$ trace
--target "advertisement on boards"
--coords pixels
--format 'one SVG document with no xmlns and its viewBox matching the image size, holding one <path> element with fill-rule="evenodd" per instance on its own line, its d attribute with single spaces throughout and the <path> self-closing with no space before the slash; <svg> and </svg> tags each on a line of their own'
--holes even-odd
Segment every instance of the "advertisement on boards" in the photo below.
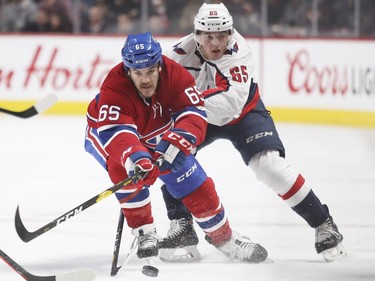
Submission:
<svg viewBox="0 0 375 281">
<path fill-rule="evenodd" d="M 264 53 L 263 64 L 264 83 L 263 88 L 264 97 L 268 104 L 274 106 L 299 108 L 297 107 L 370 111 L 375 111 L 375 59 L 371 54 L 375 47 L 374 42 L 358 41 L 326 40 L 265 40 L 263 46 Z"/>
<path fill-rule="evenodd" d="M 298 39 L 246 38 L 252 50 L 255 66 L 252 76 L 259 85 L 261 96 L 267 106 L 275 113 L 276 119 L 287 120 L 304 120 L 320 118 L 320 122 L 341 122 L 342 117 L 351 121 L 361 119 L 375 128 L 375 107 L 375 58 L 371 54 L 375 47 L 375 41 L 368 40 Z M 68 114 L 84 114 L 88 103 L 99 91 L 102 82 L 111 68 L 121 61 L 121 49 L 126 38 L 115 36 L 9 35 L 0 35 L 0 107 L 9 106 L 17 107 L 23 101 L 35 101 L 51 93 L 57 94 L 59 102 L 54 112 Z M 180 39 L 176 37 L 156 37 L 164 49 L 170 48 Z"/>
</svg>

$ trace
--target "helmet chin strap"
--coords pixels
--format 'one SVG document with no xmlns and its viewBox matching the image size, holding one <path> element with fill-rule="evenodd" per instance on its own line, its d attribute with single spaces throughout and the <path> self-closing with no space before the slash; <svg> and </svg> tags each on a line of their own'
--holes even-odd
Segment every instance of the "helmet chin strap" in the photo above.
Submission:
<svg viewBox="0 0 375 281">
<path fill-rule="evenodd" d="M 199 52 L 201 56 L 202 56 L 204 60 L 209 61 L 209 60 L 210 59 L 206 58 L 201 49 L 202 46 L 203 45 L 198 42 L 198 36 L 200 36 L 196 34 L 194 30 L 194 43 L 195 41 L 196 48 Z"/>
<path fill-rule="evenodd" d="M 205 56 L 201 49 L 202 45 L 199 45 L 196 41 L 197 49 L 201 55 L 204 59 L 204 60 L 209 61 L 210 59 Z"/>
</svg>

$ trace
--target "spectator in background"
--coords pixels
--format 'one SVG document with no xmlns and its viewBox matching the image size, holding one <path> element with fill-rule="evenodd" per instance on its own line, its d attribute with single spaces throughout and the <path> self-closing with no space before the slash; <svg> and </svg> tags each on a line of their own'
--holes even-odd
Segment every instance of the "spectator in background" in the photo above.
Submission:
<svg viewBox="0 0 375 281">
<path fill-rule="evenodd" d="M 276 36 L 281 34 L 281 30 L 282 28 L 280 24 L 282 15 L 282 11 L 284 10 L 285 2 L 286 1 L 280 0 L 268 0 L 267 3 L 267 9 L 268 13 L 267 17 L 268 23 L 268 30 L 267 35 Z"/>
<path fill-rule="evenodd" d="M 179 27 L 180 21 L 182 21 L 183 9 L 188 5 L 193 2 L 195 2 L 195 0 L 188 1 L 182 0 L 175 0 L 173 1 L 166 1 L 166 6 L 167 14 L 170 24 L 169 33 L 172 34 L 177 34 L 182 32 Z"/>
<path fill-rule="evenodd" d="M 334 11 L 335 15 L 333 15 L 333 19 L 335 19 L 333 23 L 334 31 L 334 35 L 337 36 L 344 37 L 353 36 L 354 34 L 354 0 L 344 0 L 340 1 L 336 1 L 334 4 Z"/>
<path fill-rule="evenodd" d="M 37 15 L 38 7 L 34 1 L 30 0 L 9 0 L 4 2 L 3 6 L 4 5 L 2 13 L 3 18 L 2 22 L 3 26 L 2 30 L 6 32 L 13 32 L 22 31 L 27 24 L 36 20 Z"/>
<path fill-rule="evenodd" d="M 126 35 L 132 33 L 136 33 L 141 32 L 141 26 L 139 22 L 140 18 L 141 4 L 139 1 L 135 0 L 112 0 L 109 4 L 110 13 L 109 17 L 112 22 L 112 18 L 114 18 L 115 27 L 113 31 L 115 34 Z"/>
<path fill-rule="evenodd" d="M 75 2 L 75 5 L 79 5 L 77 9 L 79 13 L 78 17 L 79 17 L 77 25 L 78 24 L 79 26 L 79 31 L 83 32 L 82 31 L 82 28 L 86 25 L 88 21 L 88 17 L 89 9 L 90 7 L 95 5 L 96 1 L 94 0 L 80 0 L 78 4 L 78 2 Z"/>
<path fill-rule="evenodd" d="M 60 16 L 68 21 L 69 21 L 70 25 L 72 25 L 72 12 L 73 10 L 72 5 L 72 0 L 40 0 L 39 3 L 39 9 L 43 9 L 47 11 L 49 14 L 56 13 L 60 14 Z"/>
<path fill-rule="evenodd" d="M 148 20 L 148 30 L 154 34 L 164 34 L 168 32 L 167 30 L 169 25 L 166 16 L 162 15 L 153 14 L 152 16 L 151 14 Z"/>
<path fill-rule="evenodd" d="M 132 33 L 136 33 L 135 31 L 136 29 L 135 22 L 129 14 L 125 13 L 122 13 L 117 15 L 117 24 L 115 32 L 117 34 L 123 35 L 127 35 Z"/>
<path fill-rule="evenodd" d="M 51 28 L 51 24 L 50 24 L 48 11 L 44 9 L 39 9 L 36 16 L 35 20 L 30 22 L 26 23 L 22 30 L 24 32 L 39 32 L 37 33 L 49 32 Z"/>
<path fill-rule="evenodd" d="M 360 3 L 361 16 L 360 31 L 360 36 L 366 36 L 375 37 L 375 16 L 374 18 L 375 12 L 375 5 L 373 4 L 373 0 L 362 0 Z"/>
<path fill-rule="evenodd" d="M 95 6 L 91 6 L 88 10 L 88 17 L 85 21 L 84 19 L 81 30 L 84 33 L 98 34 L 105 33 L 114 33 L 115 28 L 114 27 L 110 22 L 108 22 L 105 16 L 105 12 L 106 8 L 101 5 L 93 5 Z"/>
<path fill-rule="evenodd" d="M 268 16 L 267 14 L 268 24 L 270 24 L 271 25 L 279 23 L 281 19 L 282 13 L 283 9 L 284 11 L 285 2 L 282 0 L 267 0 L 267 8 Z"/>
<path fill-rule="evenodd" d="M 134 21 L 133 25 L 138 19 L 139 21 L 141 7 L 141 3 L 136 3 L 135 1 L 137 0 L 111 0 L 109 4 L 109 9 L 110 17 L 113 17 L 115 20 L 115 22 L 118 22 L 118 16 L 126 14 L 130 20 Z M 125 17 L 120 17 L 123 18 Z"/>
<path fill-rule="evenodd" d="M 49 16 L 50 30 L 50 32 L 59 33 L 72 33 L 73 29 L 72 24 L 66 16 L 65 14 L 61 14 L 57 12 L 51 12 Z"/>
<path fill-rule="evenodd" d="M 0 0 L 0 30 L 4 32 L 26 32 L 30 30 L 44 32 L 46 25 L 42 23 L 43 14 L 47 13 L 51 26 L 60 26 L 53 28 L 54 32 L 71 32 L 73 24 L 74 9 L 80 12 L 74 18 L 79 21 L 74 25 L 77 31 L 97 34 L 106 33 L 124 34 L 127 30 L 137 32 L 147 29 L 159 34 L 175 34 L 188 33 L 192 28 L 192 16 L 203 0 L 147 0 L 149 16 L 146 28 L 141 21 L 142 0 L 4 0 Z M 318 36 L 328 36 L 351 37 L 357 35 L 375 37 L 374 21 L 375 6 L 373 0 L 360 0 L 359 34 L 355 33 L 354 20 L 355 0 L 318 0 Z M 309 36 L 312 25 L 312 0 L 267 0 L 267 25 L 268 31 L 263 35 L 270 36 Z M 245 35 L 257 35 L 261 32 L 260 7 L 261 0 L 211 0 L 210 3 L 218 3 L 222 2 L 228 6 L 236 18 L 235 28 Z M 99 6 L 102 12 L 95 11 L 96 16 L 89 14 L 91 7 Z M 104 17 L 102 25 L 97 23 L 100 17 Z M 38 9 L 44 10 L 39 14 Z M 65 23 L 61 26 L 57 22 Z M 99 12 L 103 15 L 98 17 Z M 127 28 L 126 24 L 131 24 Z"/>
<path fill-rule="evenodd" d="M 311 0 L 289 0 L 284 7 L 284 8 L 280 22 L 281 26 L 283 27 L 281 31 L 282 35 L 289 36 L 307 36 L 307 27 L 311 27 L 307 17 L 309 9 L 310 9 L 312 4 Z"/>
<path fill-rule="evenodd" d="M 259 11 L 259 6 L 255 3 L 260 1 L 238 0 L 231 0 L 229 1 L 214 1 L 218 3 L 223 2 L 227 6 L 229 10 L 233 11 L 232 14 L 236 19 L 234 26 L 239 33 L 247 35 L 260 35 L 261 31 L 261 23 Z"/>
<path fill-rule="evenodd" d="M 24 25 L 21 30 L 23 32 L 33 32 L 44 33 L 42 32 L 70 33 L 73 31 L 72 22 L 70 18 L 71 10 L 71 1 L 69 0 L 62 1 L 52 0 L 41 0 L 37 9 L 35 18 L 29 18 Z M 25 1 L 29 3 L 31 1 Z"/>
<path fill-rule="evenodd" d="M 169 25 L 169 19 L 167 13 L 167 8 L 164 0 L 151 0 L 150 5 L 150 14 L 148 20 L 148 30 L 153 34 L 164 34 L 168 33 Z"/>
<path fill-rule="evenodd" d="M 335 1 L 321 0 L 319 3 L 319 12 L 321 13 L 321 17 L 319 18 L 318 27 L 320 36 L 350 36 L 354 35 L 354 3 L 351 1 Z M 366 9 L 363 9 L 362 12 L 366 12 Z M 373 13 L 371 16 L 374 17 Z"/>
<path fill-rule="evenodd" d="M 182 9 L 182 11 L 180 19 L 178 23 L 179 30 L 177 31 L 180 33 L 187 33 L 192 32 L 190 31 L 194 29 L 194 25 L 193 25 L 196 12 L 200 7 L 202 5 L 202 1 L 200 0 L 190 0 L 192 1 L 188 1 Z"/>
</svg>

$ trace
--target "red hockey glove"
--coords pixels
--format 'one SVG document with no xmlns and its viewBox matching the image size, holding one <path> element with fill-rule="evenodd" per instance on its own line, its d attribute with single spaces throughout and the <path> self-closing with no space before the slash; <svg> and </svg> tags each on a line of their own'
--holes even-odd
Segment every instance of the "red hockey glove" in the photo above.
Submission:
<svg viewBox="0 0 375 281">
<path fill-rule="evenodd" d="M 152 163 L 150 159 L 146 158 L 143 158 L 138 160 L 135 164 L 134 173 L 138 175 L 136 181 L 138 183 L 142 183 L 142 185 L 147 186 L 152 185 L 157 179 L 160 174 L 160 172 L 159 168 Z"/>
<path fill-rule="evenodd" d="M 143 146 L 139 145 L 140 146 L 135 146 L 127 150 L 124 154 L 122 162 L 129 176 L 134 176 L 132 175 L 137 174 L 135 181 L 138 184 L 147 185 L 151 185 L 155 182 L 158 177 L 160 173 L 159 168 L 151 162 L 151 156 L 147 149 Z"/>
</svg>

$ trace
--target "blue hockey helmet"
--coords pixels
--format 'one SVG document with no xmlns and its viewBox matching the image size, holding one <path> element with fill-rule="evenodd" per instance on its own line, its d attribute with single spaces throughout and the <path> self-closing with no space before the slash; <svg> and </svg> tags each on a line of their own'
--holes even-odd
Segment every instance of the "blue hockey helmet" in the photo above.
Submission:
<svg viewBox="0 0 375 281">
<path fill-rule="evenodd" d="M 128 36 L 123 47 L 121 52 L 122 60 L 124 64 L 126 69 L 132 68 L 135 69 L 140 69 L 150 67 L 154 65 L 159 62 L 161 65 L 162 61 L 162 50 L 160 44 L 154 38 L 150 32 L 141 33 Z"/>
</svg>

